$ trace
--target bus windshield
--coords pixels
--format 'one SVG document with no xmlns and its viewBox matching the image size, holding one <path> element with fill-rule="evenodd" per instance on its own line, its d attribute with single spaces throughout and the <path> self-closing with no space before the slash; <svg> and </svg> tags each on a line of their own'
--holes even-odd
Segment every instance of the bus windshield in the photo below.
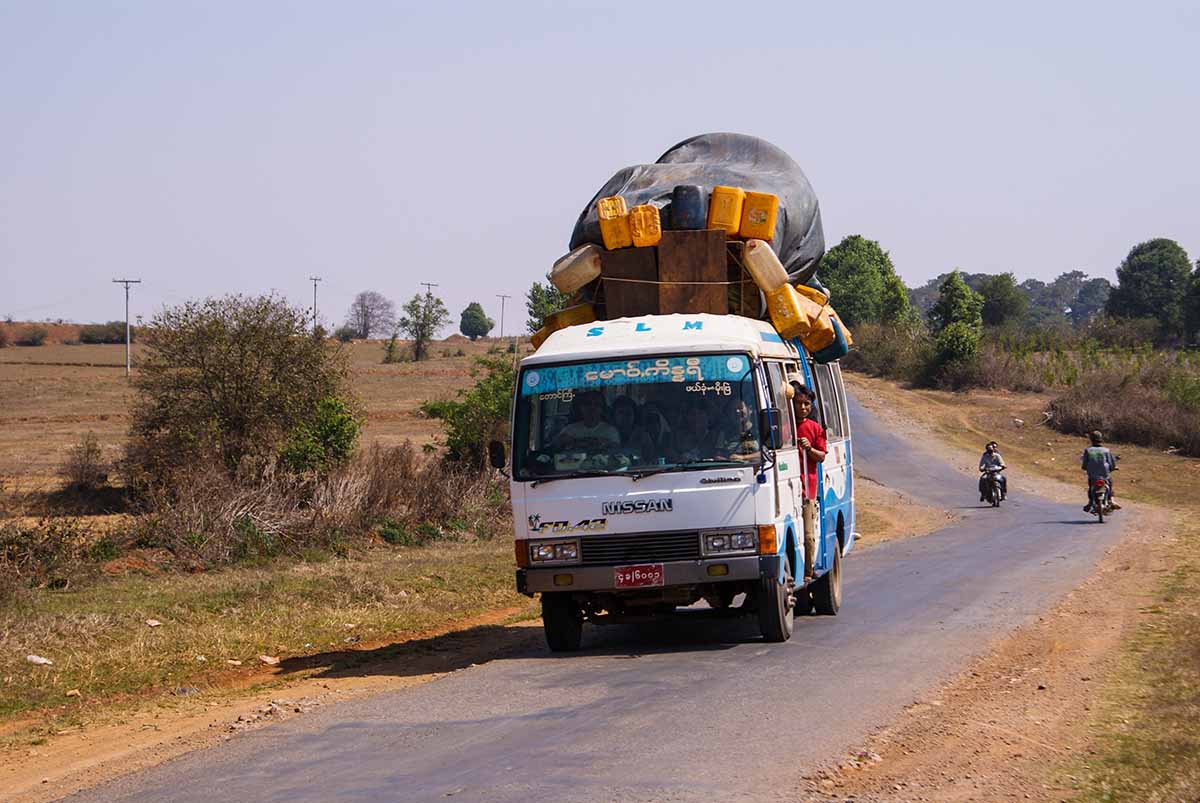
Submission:
<svg viewBox="0 0 1200 803">
<path fill-rule="evenodd" d="M 756 412 L 758 408 L 752 359 L 746 354 L 726 353 L 534 366 L 524 369 L 519 377 L 514 436 L 513 472 L 517 480 L 536 480 L 584 475 L 652 473 L 755 463 L 761 456 Z"/>
</svg>

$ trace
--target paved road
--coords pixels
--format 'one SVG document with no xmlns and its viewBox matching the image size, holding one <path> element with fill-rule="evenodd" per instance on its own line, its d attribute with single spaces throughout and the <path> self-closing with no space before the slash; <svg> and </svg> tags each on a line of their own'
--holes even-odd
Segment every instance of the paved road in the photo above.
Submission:
<svg viewBox="0 0 1200 803">
<path fill-rule="evenodd" d="M 858 406 L 851 404 L 859 471 L 963 515 L 961 522 L 926 537 L 882 545 L 846 560 L 844 608 L 838 617 L 804 617 L 789 644 L 763 645 L 752 622 L 690 622 L 647 628 L 589 629 L 582 654 L 554 658 L 541 647 L 464 670 L 433 683 L 323 709 L 80 795 L 84 800 L 379 800 L 595 801 L 790 800 L 803 772 L 842 754 L 916 698 L 1083 580 L 1119 532 L 1121 518 L 1100 527 L 1076 506 L 1055 504 L 1013 488 L 1008 503 L 997 511 L 975 505 L 974 479 L 896 439 Z"/>
</svg>

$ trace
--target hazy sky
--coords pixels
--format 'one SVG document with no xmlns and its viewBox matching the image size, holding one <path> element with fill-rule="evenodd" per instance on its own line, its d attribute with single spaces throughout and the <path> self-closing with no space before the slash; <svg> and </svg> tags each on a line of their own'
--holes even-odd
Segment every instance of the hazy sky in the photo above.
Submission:
<svg viewBox="0 0 1200 803">
<path fill-rule="evenodd" d="M 1200 258 L 1200 13 L 1194 3 L 939 3 L 630 3 L 138 2 L 0 0 L 0 315 L 97 321 L 122 317 L 124 296 L 112 277 L 141 277 L 132 306 L 137 315 L 199 295 L 277 290 L 298 304 L 311 305 L 310 275 L 320 275 L 321 317 L 339 323 L 355 291 L 375 288 L 400 303 L 432 280 L 454 316 L 475 299 L 499 320 L 497 293 L 510 293 L 506 329 L 524 325 L 523 293 L 565 249 L 577 214 L 599 186 L 622 166 L 652 161 L 673 143 L 703 131 L 738 131 L 763 137 L 786 149 L 807 172 L 820 199 L 829 246 L 852 232 L 880 241 L 911 286 L 953 267 L 1048 279 L 1071 268 L 1110 278 L 1131 245 L 1153 237 L 1171 237 Z"/>
</svg>

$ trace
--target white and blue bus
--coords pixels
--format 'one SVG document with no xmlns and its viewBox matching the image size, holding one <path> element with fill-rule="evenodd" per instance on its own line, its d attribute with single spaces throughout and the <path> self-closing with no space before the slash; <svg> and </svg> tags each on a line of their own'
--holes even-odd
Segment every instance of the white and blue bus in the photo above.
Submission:
<svg viewBox="0 0 1200 803">
<path fill-rule="evenodd" d="M 627 622 L 669 614 L 703 600 L 713 609 L 756 616 L 766 641 L 788 640 L 796 612 L 835 614 L 841 603 L 841 561 L 854 543 L 855 523 L 851 440 L 842 378 L 837 363 L 815 364 L 797 342 L 784 342 L 769 323 L 736 316 L 675 314 L 627 318 L 568 327 L 552 334 L 536 353 L 522 360 L 513 407 L 511 473 L 518 591 L 540 595 L 547 641 L 554 651 L 578 649 L 584 622 Z M 803 468 L 792 404 L 785 389 L 786 377 L 798 373 L 817 396 L 813 414 L 827 431 L 827 456 L 819 466 L 813 578 L 804 581 Z M 493 464 L 506 465 L 503 448 L 493 443 Z"/>
</svg>

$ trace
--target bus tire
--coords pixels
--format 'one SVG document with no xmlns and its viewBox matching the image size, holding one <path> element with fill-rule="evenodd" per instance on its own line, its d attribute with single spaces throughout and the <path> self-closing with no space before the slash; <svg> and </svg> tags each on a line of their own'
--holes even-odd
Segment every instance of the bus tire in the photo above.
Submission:
<svg viewBox="0 0 1200 803">
<path fill-rule="evenodd" d="M 794 616 L 804 616 L 812 613 L 814 606 L 811 587 L 806 586 L 795 590 Z"/>
<path fill-rule="evenodd" d="M 836 615 L 840 608 L 842 597 L 842 568 L 840 541 L 833 551 L 833 563 L 829 571 L 812 584 L 812 600 L 817 613 L 821 615 Z"/>
<path fill-rule="evenodd" d="M 583 618 L 582 611 L 568 593 L 544 593 L 541 598 L 544 632 L 548 647 L 553 652 L 569 652 L 578 650 L 581 646 Z"/>
<path fill-rule="evenodd" d="M 795 586 L 790 564 L 785 563 L 785 575 L 783 584 L 776 578 L 764 578 L 760 586 L 758 604 L 758 617 L 761 634 L 766 642 L 773 643 L 786 642 L 792 636 L 794 620 L 794 602 Z"/>
</svg>

